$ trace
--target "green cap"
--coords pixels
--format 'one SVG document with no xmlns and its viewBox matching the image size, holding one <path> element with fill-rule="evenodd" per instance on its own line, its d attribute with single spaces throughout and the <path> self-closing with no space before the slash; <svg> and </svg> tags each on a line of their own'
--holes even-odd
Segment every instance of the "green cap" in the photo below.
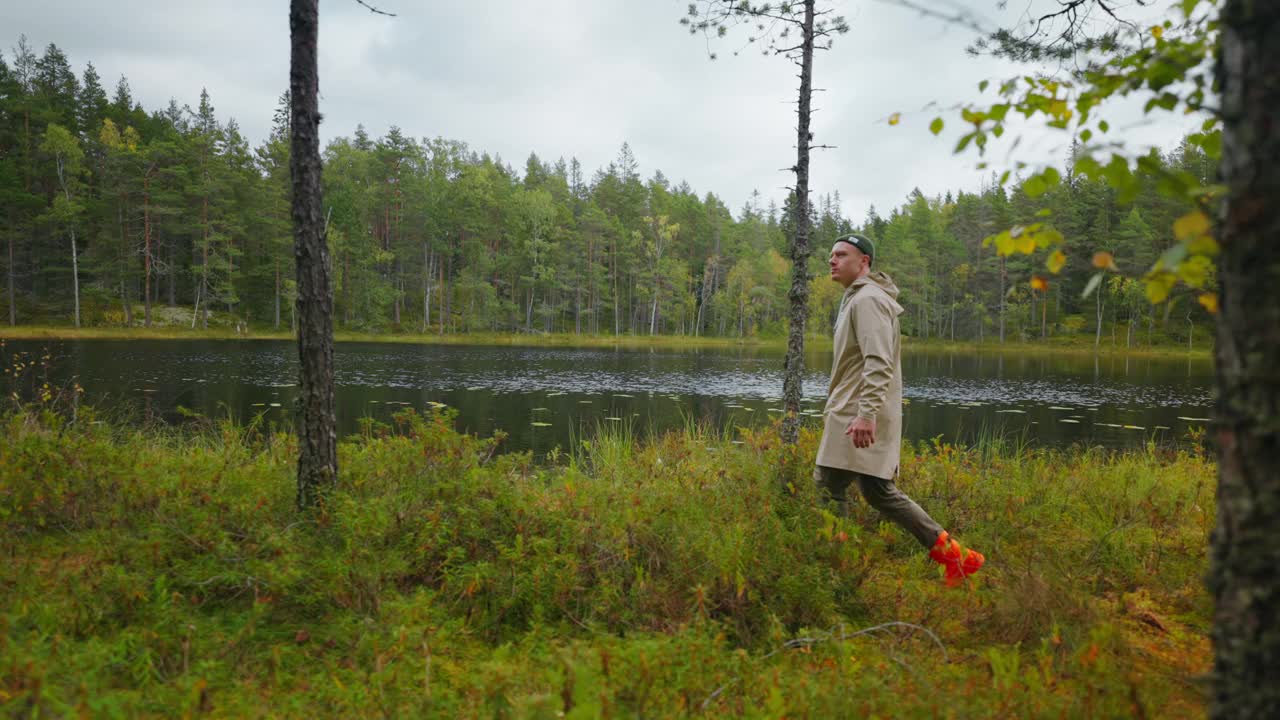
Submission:
<svg viewBox="0 0 1280 720">
<path fill-rule="evenodd" d="M 864 254 L 874 263 L 874 244 L 869 238 L 863 235 L 854 233 L 837 237 L 836 242 L 845 242 L 852 245 L 858 249 Z"/>
</svg>

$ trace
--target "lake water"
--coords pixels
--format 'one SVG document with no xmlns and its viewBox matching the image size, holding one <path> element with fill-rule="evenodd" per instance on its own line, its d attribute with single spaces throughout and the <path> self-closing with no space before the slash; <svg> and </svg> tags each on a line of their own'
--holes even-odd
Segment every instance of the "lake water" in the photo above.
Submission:
<svg viewBox="0 0 1280 720">
<path fill-rule="evenodd" d="M 486 436 L 500 429 L 509 433 L 505 448 L 542 454 L 555 447 L 565 448 L 602 426 L 625 427 L 640 435 L 706 420 L 718 427 L 761 426 L 777 415 L 781 404 L 782 351 L 751 349 L 680 350 L 540 348 L 339 343 L 336 352 L 338 422 L 343 435 L 359 431 L 363 417 L 387 422 L 398 408 L 428 409 L 439 402 L 457 409 L 459 429 Z M 1030 444 L 1064 446 L 1079 443 L 1119 448 L 1138 446 L 1152 439 L 1162 443 L 1186 442 L 1189 430 L 1204 427 L 1212 400 L 1212 365 L 1208 359 L 1187 359 L 913 352 L 905 355 L 905 438 L 971 442 L 980 434 L 997 432 Z M 87 400 L 100 407 L 130 408 L 134 417 L 153 416 L 180 423 L 179 406 L 213 417 L 250 418 L 260 413 L 277 427 L 290 427 L 297 372 L 296 346 L 292 341 L 7 341 L 5 353 L 51 354 L 54 382 L 65 383 L 74 377 L 85 387 Z M 809 353 L 804 407 L 816 414 L 824 403 L 830 352 Z"/>
</svg>

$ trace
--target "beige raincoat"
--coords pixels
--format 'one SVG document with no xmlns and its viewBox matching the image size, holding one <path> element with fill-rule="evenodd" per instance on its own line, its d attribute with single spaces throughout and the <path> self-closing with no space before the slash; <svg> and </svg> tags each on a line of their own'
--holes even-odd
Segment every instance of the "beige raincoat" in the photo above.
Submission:
<svg viewBox="0 0 1280 720">
<path fill-rule="evenodd" d="M 895 300 L 900 291 L 888 275 L 878 271 L 869 273 L 846 288 L 836 323 L 834 337 L 834 357 L 825 413 L 824 431 L 817 454 L 816 465 L 844 469 L 884 479 L 893 479 L 897 473 L 901 446 L 903 377 L 901 367 L 899 316 L 904 310 Z M 858 415 L 875 421 L 875 443 L 866 448 L 857 448 L 845 431 Z"/>
</svg>

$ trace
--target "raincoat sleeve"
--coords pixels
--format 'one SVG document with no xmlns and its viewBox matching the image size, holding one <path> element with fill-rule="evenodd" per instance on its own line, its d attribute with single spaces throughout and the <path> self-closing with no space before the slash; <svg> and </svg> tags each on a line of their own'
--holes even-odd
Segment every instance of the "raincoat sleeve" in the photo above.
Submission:
<svg viewBox="0 0 1280 720">
<path fill-rule="evenodd" d="M 855 304 L 854 310 L 857 339 L 863 358 L 863 391 L 858 399 L 858 417 L 874 421 L 882 409 L 890 387 L 894 370 L 893 345 L 894 324 L 892 311 L 888 303 L 877 293 L 870 293 Z"/>
</svg>

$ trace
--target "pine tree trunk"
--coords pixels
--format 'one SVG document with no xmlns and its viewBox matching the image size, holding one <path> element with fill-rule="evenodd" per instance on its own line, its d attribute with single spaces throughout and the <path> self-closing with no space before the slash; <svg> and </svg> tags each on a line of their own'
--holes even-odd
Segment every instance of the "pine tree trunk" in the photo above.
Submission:
<svg viewBox="0 0 1280 720">
<path fill-rule="evenodd" d="M 298 400 L 300 413 L 297 505 L 303 509 L 316 506 L 337 481 L 336 427 L 334 385 L 332 301 L 328 249 L 323 230 L 319 133 L 317 45 L 318 39 L 318 0 L 290 0 L 291 58 L 290 76 L 292 213 L 297 264 L 297 312 L 300 373 Z"/>
<path fill-rule="evenodd" d="M 1213 718 L 1280 718 L 1280 545 L 1274 529 L 1280 514 L 1280 424 L 1276 423 L 1280 399 L 1280 261 L 1280 205 L 1280 168 L 1274 161 L 1280 150 L 1280 46 L 1274 40 L 1280 32 L 1280 4 L 1226 0 L 1221 11 L 1221 45 L 1216 72 L 1221 89 L 1223 128 L 1222 176 L 1228 190 L 1218 235 L 1221 240 L 1218 273 L 1221 295 L 1216 352 L 1217 403 L 1215 428 L 1218 462 L 1217 524 L 1211 540 L 1210 589 L 1216 603 L 1212 634 L 1215 654 L 1210 712 Z"/>
<path fill-rule="evenodd" d="M 658 289 L 655 283 L 654 298 L 651 308 L 651 312 L 649 333 L 651 336 L 655 334 L 658 306 Z"/>
<path fill-rule="evenodd" d="M 999 261 L 999 341 L 1002 346 L 1005 343 L 1006 333 L 1005 315 L 1006 305 L 1005 281 L 1006 277 L 1005 258 L 1002 256 Z"/>
<path fill-rule="evenodd" d="M 809 173 L 809 156 L 812 139 L 810 130 L 814 41 L 815 0 L 804 0 L 804 17 L 802 31 L 801 66 L 798 104 L 796 181 L 794 210 L 795 214 L 795 234 L 791 245 L 792 281 L 788 292 L 789 306 L 789 322 L 787 352 L 784 363 L 783 402 L 784 416 L 781 427 L 781 438 L 785 444 L 794 445 L 798 438 L 804 366 L 804 334 L 807 317 L 809 284 L 808 263 L 810 252 Z"/>
<path fill-rule="evenodd" d="M 342 288 L 343 296 L 343 320 L 344 326 L 349 326 L 351 322 L 352 314 L 350 295 L 349 270 L 350 262 L 350 256 L 348 252 L 343 252 Z"/>
<path fill-rule="evenodd" d="M 70 232 L 72 265 L 73 271 L 74 313 L 74 323 L 76 328 L 81 328 L 80 298 L 79 289 L 78 266 L 78 255 L 76 239 L 74 228 L 72 228 Z"/>
<path fill-rule="evenodd" d="M 150 169 L 144 176 L 143 204 L 144 236 L 144 323 L 145 327 L 151 327 L 152 316 L 151 309 L 151 258 L 152 254 L 151 241 L 150 205 L 149 201 Z"/>
<path fill-rule="evenodd" d="M 616 257 L 617 253 L 616 240 L 611 241 L 610 264 L 610 270 L 612 279 L 614 321 L 614 336 L 620 335 L 620 317 L 619 294 L 619 288 L 617 272 L 617 261 Z"/>
<path fill-rule="evenodd" d="M 394 326 L 399 329 L 401 322 L 401 310 L 403 295 L 403 288 L 401 279 L 398 268 L 394 272 L 394 279 L 393 286 L 395 292 L 393 316 Z"/>
<path fill-rule="evenodd" d="M 133 318 L 130 299 L 125 280 L 122 273 L 119 279 L 119 289 L 122 306 L 125 327 L 132 327 Z"/>
<path fill-rule="evenodd" d="M 423 303 L 423 314 L 420 333 L 426 334 L 428 328 L 430 313 L 430 280 L 432 268 L 432 257 L 428 243 L 424 239 L 423 243 L 424 255 L 424 263 L 422 281 Z"/>
<path fill-rule="evenodd" d="M 275 330 L 279 330 L 281 319 L 281 281 L 280 262 L 278 257 L 275 262 L 274 283 L 274 321 L 273 326 Z"/>
<path fill-rule="evenodd" d="M 442 306 L 444 311 L 440 322 L 442 333 L 447 329 L 452 329 L 453 274 L 452 269 L 454 257 L 453 253 L 450 253 L 447 260 L 447 267 L 443 279 L 444 285 L 443 289 L 444 295 Z"/>
<path fill-rule="evenodd" d="M 207 329 L 208 325 L 208 308 L 212 300 L 209 294 L 208 273 L 208 237 L 206 232 L 201 253 L 201 263 L 200 286 L 199 292 L 204 298 L 204 304 L 200 306 L 198 314 L 201 322 L 201 329 Z"/>
<path fill-rule="evenodd" d="M 1095 300 L 1095 349 L 1100 348 L 1100 343 L 1103 317 L 1102 288 L 1098 287 L 1095 291 L 1096 295 Z"/>
<path fill-rule="evenodd" d="M 171 242 L 167 244 L 168 246 L 169 268 L 166 275 L 168 292 L 167 295 L 168 305 L 171 309 L 176 307 L 176 274 L 174 271 L 177 262 L 175 242 Z M 160 237 L 157 231 L 157 240 Z"/>
<path fill-rule="evenodd" d="M 7 291 L 8 295 L 9 322 L 11 326 L 16 326 L 16 307 L 15 278 L 16 274 L 14 264 L 14 244 L 15 246 L 14 234 L 10 234 L 8 241 Z"/>
</svg>

